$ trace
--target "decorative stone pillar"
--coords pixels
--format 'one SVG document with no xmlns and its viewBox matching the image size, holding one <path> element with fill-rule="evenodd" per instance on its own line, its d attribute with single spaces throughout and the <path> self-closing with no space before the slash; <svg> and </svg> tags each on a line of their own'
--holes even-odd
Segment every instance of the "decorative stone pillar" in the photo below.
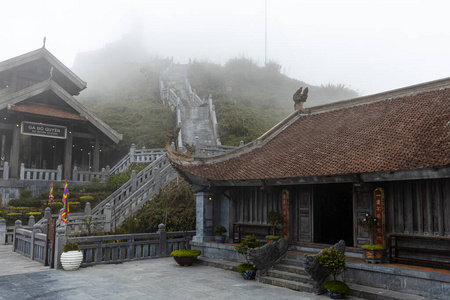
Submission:
<svg viewBox="0 0 450 300">
<path fill-rule="evenodd" d="M 193 241 L 197 242 L 201 242 L 210 241 L 214 239 L 213 234 L 213 199 L 212 194 L 209 194 L 202 192 L 196 194 L 196 234 L 193 238 Z"/>
<path fill-rule="evenodd" d="M 163 257 L 166 256 L 167 246 L 167 234 L 165 230 L 165 225 L 163 224 L 159 224 L 157 233 L 159 234 L 159 244 L 158 255 L 159 257 Z"/>
<path fill-rule="evenodd" d="M 62 227 L 58 227 L 56 230 L 55 247 L 55 254 L 54 259 L 56 268 L 58 269 L 62 269 L 60 258 L 63 251 L 63 247 L 66 242 L 67 242 L 66 232 L 66 228 L 67 227 L 63 226 Z"/>
<path fill-rule="evenodd" d="M 6 232 L 7 234 L 6 220 L 4 219 L 0 219 L 0 244 L 6 244 Z"/>
<path fill-rule="evenodd" d="M 130 159 L 130 161 L 132 164 L 135 160 L 135 155 L 136 147 L 134 143 L 132 143 L 130 149 L 130 154 L 129 152 Z"/>
<path fill-rule="evenodd" d="M 104 211 L 105 217 L 104 232 L 109 233 L 107 232 L 111 232 L 111 226 L 112 220 L 111 207 L 110 203 L 107 203 L 105 206 Z"/>
</svg>

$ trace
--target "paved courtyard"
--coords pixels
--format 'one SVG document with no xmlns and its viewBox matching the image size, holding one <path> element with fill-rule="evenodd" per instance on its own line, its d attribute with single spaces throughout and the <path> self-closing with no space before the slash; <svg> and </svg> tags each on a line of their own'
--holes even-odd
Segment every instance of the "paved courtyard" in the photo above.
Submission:
<svg viewBox="0 0 450 300">
<path fill-rule="evenodd" d="M 86 268 L 82 268 L 76 271 L 67 271 L 50 269 L 37 262 L 31 261 L 19 254 L 11 252 L 11 246 L 0 245 L 0 300 L 27 299 L 160 299 L 277 299 L 330 299 L 325 295 L 318 296 L 277 287 L 243 279 L 238 273 L 201 265 L 194 265 L 190 267 L 182 267 L 176 264 L 172 257 L 129 262 L 121 264 L 100 265 Z"/>
</svg>

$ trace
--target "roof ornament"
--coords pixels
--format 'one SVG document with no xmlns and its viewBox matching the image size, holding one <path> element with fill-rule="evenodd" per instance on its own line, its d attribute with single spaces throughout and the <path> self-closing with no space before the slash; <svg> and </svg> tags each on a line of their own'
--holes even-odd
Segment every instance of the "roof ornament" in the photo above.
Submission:
<svg viewBox="0 0 450 300">
<path fill-rule="evenodd" d="M 308 96 L 308 87 L 307 87 L 303 90 L 303 88 L 304 87 L 300 87 L 294 94 L 293 96 L 294 106 L 295 111 L 299 110 L 303 113 L 307 111 L 303 108 L 303 103 L 307 101 L 306 100 Z M 302 94 L 302 89 L 303 91 L 303 93 Z"/>
<path fill-rule="evenodd" d="M 43 42 L 43 47 L 41 48 L 45 48 L 46 41 L 46 37 L 44 35 Z"/>
<path fill-rule="evenodd" d="M 50 70 L 50 78 L 48 79 L 52 79 L 53 71 L 54 67 L 53 69 L 53 65 Z"/>
</svg>

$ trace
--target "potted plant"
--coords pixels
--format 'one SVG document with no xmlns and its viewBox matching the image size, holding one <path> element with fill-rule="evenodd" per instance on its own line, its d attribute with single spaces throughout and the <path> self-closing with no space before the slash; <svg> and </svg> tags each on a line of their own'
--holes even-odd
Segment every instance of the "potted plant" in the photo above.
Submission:
<svg viewBox="0 0 450 300">
<path fill-rule="evenodd" d="M 183 266 L 191 266 L 196 259 L 201 253 L 201 250 L 189 249 L 179 249 L 181 250 L 176 250 L 171 252 L 171 256 L 173 256 L 175 261 L 180 265 Z"/>
<path fill-rule="evenodd" d="M 320 265 L 324 268 L 328 269 L 333 276 L 333 281 L 329 281 L 324 284 L 324 288 L 327 289 L 330 298 L 335 299 L 340 299 L 344 297 L 349 294 L 350 290 L 348 286 L 345 282 L 337 280 L 336 277 L 342 273 L 346 270 L 346 258 L 345 254 L 340 252 L 335 248 L 331 250 L 324 249 L 318 257 Z"/>
<path fill-rule="evenodd" d="M 79 247 L 78 243 L 73 242 L 69 242 L 64 245 L 63 249 L 63 253 L 61 255 L 61 262 L 63 269 L 67 271 L 76 270 L 79 268 L 83 259 L 83 255 Z"/>
<path fill-rule="evenodd" d="M 277 236 L 276 233 L 276 226 L 282 222 L 282 216 L 281 214 L 274 211 L 275 210 L 270 210 L 267 215 L 267 222 L 271 225 L 272 229 L 272 235 L 267 235 L 266 238 L 268 243 L 271 243 L 276 241 L 280 239 L 283 236 Z"/>
<path fill-rule="evenodd" d="M 364 219 L 358 219 L 358 225 L 362 227 L 364 231 L 368 233 L 370 242 L 370 244 L 366 244 L 362 246 L 364 253 L 364 258 L 367 263 L 380 263 L 383 255 L 384 247 L 381 245 L 373 245 L 373 237 L 377 228 L 379 225 L 379 219 L 371 215 L 367 214 Z"/>
<path fill-rule="evenodd" d="M 224 243 L 226 236 L 223 234 L 228 231 L 227 230 L 224 226 L 218 225 L 217 225 L 214 230 L 215 238 L 216 242 L 219 243 Z"/>
<path fill-rule="evenodd" d="M 239 265 L 237 267 L 238 271 L 240 272 L 244 279 L 254 279 L 256 275 L 256 268 L 250 263 L 248 259 L 247 250 L 250 248 L 257 248 L 262 246 L 264 244 L 260 241 L 256 240 L 256 239 L 255 235 L 248 235 L 241 243 L 241 244 L 235 247 L 236 251 L 239 253 L 243 254 L 245 257 L 247 262 Z"/>
</svg>

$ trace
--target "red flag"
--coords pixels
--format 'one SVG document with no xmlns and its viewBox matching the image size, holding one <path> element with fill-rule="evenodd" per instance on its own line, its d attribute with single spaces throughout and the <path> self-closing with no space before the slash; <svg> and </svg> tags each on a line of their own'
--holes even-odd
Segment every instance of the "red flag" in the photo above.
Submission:
<svg viewBox="0 0 450 300">
<path fill-rule="evenodd" d="M 69 213 L 68 196 L 68 189 L 67 178 L 65 181 L 64 191 L 62 199 L 63 204 L 63 208 L 61 218 L 62 216 L 62 221 L 67 224 L 67 218 Z"/>
</svg>

